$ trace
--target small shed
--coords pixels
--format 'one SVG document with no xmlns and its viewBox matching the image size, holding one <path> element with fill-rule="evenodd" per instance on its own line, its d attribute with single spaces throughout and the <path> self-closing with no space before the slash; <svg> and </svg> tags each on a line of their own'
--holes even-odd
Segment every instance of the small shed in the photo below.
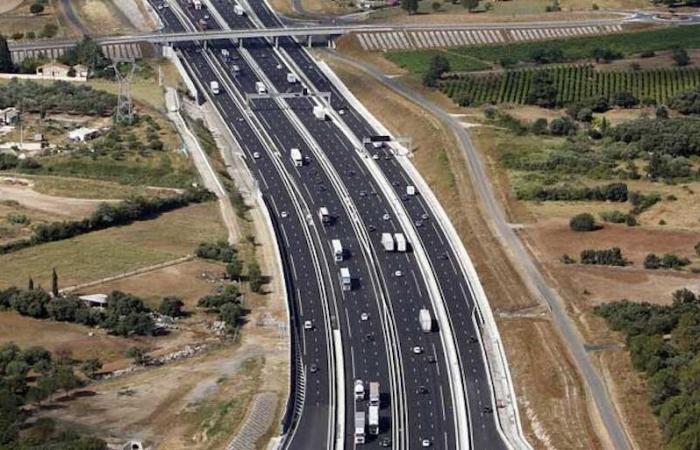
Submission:
<svg viewBox="0 0 700 450">
<path fill-rule="evenodd" d="M 68 136 L 68 140 L 72 142 L 83 142 L 91 140 L 95 138 L 99 135 L 99 130 L 94 128 L 81 127 L 69 132 Z"/>
<path fill-rule="evenodd" d="M 37 67 L 36 71 L 37 75 L 41 75 L 45 77 L 49 77 L 53 78 L 58 77 L 67 77 L 70 67 L 66 65 L 59 63 L 55 62 L 51 62 Z"/>
<path fill-rule="evenodd" d="M 89 69 L 88 67 L 81 64 L 76 64 L 78 65 L 73 66 L 73 68 L 75 72 L 75 76 L 79 78 L 87 78 L 89 73 Z"/>
<path fill-rule="evenodd" d="M 14 107 L 7 107 L 9 108 L 0 109 L 0 124 L 5 125 L 13 125 L 19 122 L 20 117 L 18 109 Z"/>
<path fill-rule="evenodd" d="M 85 295 L 79 296 L 79 299 L 91 307 L 102 307 L 106 306 L 107 302 L 107 294 L 91 294 L 89 295 Z"/>
</svg>

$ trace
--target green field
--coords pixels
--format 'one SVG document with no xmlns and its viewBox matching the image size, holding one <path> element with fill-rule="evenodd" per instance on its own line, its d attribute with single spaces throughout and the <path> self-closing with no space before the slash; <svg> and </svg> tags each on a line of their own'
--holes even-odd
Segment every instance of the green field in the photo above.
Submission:
<svg viewBox="0 0 700 450">
<path fill-rule="evenodd" d="M 524 104 L 531 89 L 533 74 L 542 71 L 549 73 L 557 89 L 557 103 L 563 105 L 591 98 L 603 97 L 611 101 L 615 93 L 628 91 L 638 99 L 653 99 L 659 103 L 665 103 L 676 94 L 700 86 L 700 68 L 673 68 L 632 71 L 599 71 L 590 66 L 578 66 L 572 65 L 545 69 L 519 70 L 477 75 L 467 75 L 455 76 L 440 82 L 440 90 L 457 102 L 464 96 L 470 99 L 470 104 L 477 105 L 487 103 L 509 103 Z"/>
<path fill-rule="evenodd" d="M 667 50 L 675 47 L 690 48 L 700 48 L 700 25 L 694 25 L 597 36 L 561 39 L 547 41 L 485 46 L 455 47 L 448 50 L 424 50 L 387 52 L 384 57 L 417 74 L 424 73 L 428 62 L 436 54 L 442 54 L 450 60 L 452 71 L 466 71 L 481 70 L 506 59 L 513 63 L 530 61 L 534 49 L 560 50 L 565 61 L 573 61 L 590 58 L 594 48 L 607 48 L 620 52 L 627 57 L 645 51 L 654 51 Z"/>
<path fill-rule="evenodd" d="M 63 286 L 90 281 L 178 258 L 190 254 L 200 242 L 207 241 L 212 242 L 226 238 L 226 232 L 219 218 L 218 204 L 212 202 L 190 206 L 164 214 L 156 219 L 137 222 L 127 226 L 112 228 L 83 235 L 70 239 L 40 245 L 0 256 L 0 289 L 14 285 L 24 287 L 31 275 L 37 284 L 46 287 L 50 286 L 51 270 L 55 267 L 59 274 L 60 281 Z"/>
<path fill-rule="evenodd" d="M 483 70 L 491 69 L 491 65 L 469 56 L 460 54 L 448 50 L 432 49 L 434 50 L 412 51 L 402 51 L 390 52 L 386 54 L 386 58 L 398 65 L 407 69 L 413 73 L 422 74 L 426 72 L 433 57 L 438 56 L 443 56 L 447 58 L 450 63 L 451 70 L 463 72 Z"/>
</svg>

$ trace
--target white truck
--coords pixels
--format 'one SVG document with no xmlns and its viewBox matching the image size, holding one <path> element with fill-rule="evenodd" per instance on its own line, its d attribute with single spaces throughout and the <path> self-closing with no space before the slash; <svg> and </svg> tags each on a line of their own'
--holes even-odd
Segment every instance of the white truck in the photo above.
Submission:
<svg viewBox="0 0 700 450">
<path fill-rule="evenodd" d="M 391 233 L 382 233 L 381 238 L 381 243 L 385 251 L 389 252 L 393 252 L 395 250 L 394 239 Z"/>
<path fill-rule="evenodd" d="M 296 75 L 292 72 L 288 72 L 286 78 L 288 83 L 290 84 L 294 84 L 298 82 L 298 79 Z"/>
<path fill-rule="evenodd" d="M 322 224 L 327 225 L 331 223 L 332 222 L 332 218 L 327 207 L 320 207 L 318 211 L 318 215 L 319 219 L 322 223 Z"/>
<path fill-rule="evenodd" d="M 359 400 L 363 400 L 365 396 L 364 384 L 362 380 L 358 379 L 359 380 L 355 380 L 354 387 L 354 397 L 356 401 Z"/>
<path fill-rule="evenodd" d="M 365 444 L 365 411 L 355 411 L 355 421 L 354 444 Z"/>
<path fill-rule="evenodd" d="M 327 118 L 327 112 L 325 107 L 320 105 L 315 105 L 313 108 L 313 113 L 316 119 L 318 120 L 325 121 Z"/>
<path fill-rule="evenodd" d="M 230 57 L 230 53 L 228 49 L 221 49 L 221 53 L 222 57 L 226 60 Z"/>
<path fill-rule="evenodd" d="M 380 405 L 379 382 L 370 382 L 369 385 L 369 404 L 378 406 Z"/>
<path fill-rule="evenodd" d="M 298 167 L 303 166 L 303 158 L 299 149 L 297 148 L 292 148 L 290 151 L 290 155 L 294 165 Z"/>
<path fill-rule="evenodd" d="M 255 88 L 257 93 L 259 94 L 263 94 L 267 93 L 267 88 L 264 82 L 260 81 L 257 81 L 255 84 Z"/>
<path fill-rule="evenodd" d="M 343 266 L 340 270 L 340 276 L 341 286 L 343 291 L 350 291 L 352 288 L 352 281 L 350 273 L 349 268 Z"/>
<path fill-rule="evenodd" d="M 201 0 L 193 0 L 192 5 L 193 5 L 195 10 L 201 10 L 202 8 L 202 4 Z"/>
<path fill-rule="evenodd" d="M 220 93 L 220 87 L 218 81 L 210 81 L 210 90 L 212 94 L 217 95 Z"/>
<path fill-rule="evenodd" d="M 337 262 L 343 261 L 344 255 L 344 250 L 342 246 L 341 241 L 338 239 L 333 239 L 331 242 L 334 256 L 334 260 Z"/>
<path fill-rule="evenodd" d="M 424 308 L 419 310 L 419 320 L 420 326 L 423 332 L 428 333 L 432 331 L 433 325 L 433 321 L 429 310 Z"/>
<path fill-rule="evenodd" d="M 234 13 L 239 16 L 243 16 L 245 13 L 245 12 L 242 6 L 236 3 L 234 6 Z"/>
<path fill-rule="evenodd" d="M 406 252 L 407 250 L 407 242 L 405 236 L 401 233 L 394 233 L 394 239 L 396 246 L 396 251 L 399 252 Z"/>
<path fill-rule="evenodd" d="M 379 435 L 379 405 L 369 405 L 368 417 L 369 433 L 373 435 Z"/>
<path fill-rule="evenodd" d="M 415 186 L 411 185 L 407 185 L 406 188 L 406 194 L 410 196 L 412 196 L 416 195 L 416 190 Z"/>
</svg>

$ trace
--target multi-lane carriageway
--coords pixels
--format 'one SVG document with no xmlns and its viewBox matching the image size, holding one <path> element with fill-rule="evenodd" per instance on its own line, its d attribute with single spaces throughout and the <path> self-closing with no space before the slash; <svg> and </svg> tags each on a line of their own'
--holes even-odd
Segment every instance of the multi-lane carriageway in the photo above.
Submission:
<svg viewBox="0 0 700 450">
<path fill-rule="evenodd" d="M 378 232 L 401 231 L 390 207 L 346 137 L 331 123 L 314 120 L 308 99 L 289 100 L 291 110 L 285 112 L 272 100 L 256 100 L 253 119 L 249 119 L 241 106 L 241 93 L 254 92 L 254 84 L 262 74 L 280 91 L 288 91 L 287 68 L 264 39 L 250 39 L 244 42 L 249 55 L 242 57 L 229 42 L 212 42 L 207 52 L 190 45 L 181 46 L 183 57 L 204 88 L 213 79 L 234 89 L 211 98 L 244 151 L 251 171 L 257 176 L 276 225 L 286 265 L 297 340 L 301 348 L 303 364 L 303 407 L 299 421 L 292 431 L 291 448 L 323 448 L 332 438 L 333 412 L 327 409 L 338 402 L 333 393 L 331 328 L 341 330 L 345 368 L 345 447 L 352 447 L 352 380 L 381 381 L 383 394 L 381 434 L 368 445 L 372 446 L 391 436 L 397 446 L 404 438 L 408 448 L 418 447 L 428 437 L 436 448 L 455 448 L 450 390 L 439 338 L 421 333 L 417 320 L 418 308 L 430 306 L 424 279 L 412 255 L 385 254 L 378 249 Z M 458 336 L 458 346 L 466 383 L 474 448 L 502 448 L 493 416 L 484 411 L 493 404 L 482 355 L 474 341 L 478 333 L 471 318 L 473 307 L 469 289 L 441 230 L 435 226 L 430 210 L 419 196 L 403 202 L 428 253 Z M 334 105 L 345 110 L 344 120 L 359 138 L 377 133 L 339 95 L 302 48 L 289 38 L 280 44 L 314 85 L 308 87 L 332 92 Z M 339 238 L 350 251 L 347 264 L 356 279 L 356 290 L 341 292 L 330 247 L 331 238 Z M 210 27 L 218 27 L 206 11 L 189 10 L 183 2 L 178 8 L 185 17 L 179 17 L 169 8 L 158 10 L 165 25 L 173 31 L 180 31 L 200 19 L 208 20 Z M 367 152 L 382 154 L 375 160 L 400 196 L 411 181 L 388 152 L 367 147 Z M 231 3 L 218 1 L 214 4 L 231 28 L 253 27 L 248 18 L 235 15 Z M 267 26 L 280 26 L 278 21 L 262 2 L 251 4 L 255 14 Z M 334 225 L 324 228 L 313 213 L 321 205 L 329 207 L 336 217 Z M 295 169 L 287 156 L 290 147 L 299 147 L 311 163 Z M 236 56 L 234 62 L 242 71 L 231 77 L 231 60 L 224 60 L 219 51 L 223 46 Z M 312 320 L 316 327 L 311 333 L 302 331 L 301 321 Z M 426 353 L 414 356 L 409 350 L 419 344 Z M 370 319 L 362 322 L 360 313 L 367 312 Z M 320 162 L 325 159 L 332 161 L 332 169 Z M 321 369 L 313 374 L 309 369 L 312 365 Z"/>
<path fill-rule="evenodd" d="M 347 326 L 339 326 L 344 333 L 343 339 L 347 364 L 346 389 L 347 397 L 346 430 L 352 430 L 352 383 L 354 378 L 379 381 L 385 386 L 383 391 L 389 393 L 389 386 L 395 379 L 387 374 L 387 356 L 401 348 L 408 349 L 418 344 L 436 359 L 436 364 L 425 364 L 422 354 L 413 366 L 408 388 L 419 392 L 419 386 L 434 386 L 435 391 L 418 394 L 424 404 L 419 411 L 413 407 L 408 418 L 411 422 L 408 440 L 417 441 L 436 436 L 447 446 L 454 446 L 449 441 L 453 433 L 449 428 L 452 418 L 449 409 L 450 392 L 442 392 L 449 386 L 440 379 L 444 359 L 435 336 L 420 336 L 416 309 L 410 320 L 417 336 L 412 342 L 402 342 L 392 348 L 384 340 L 384 333 L 380 326 L 383 308 L 376 305 L 379 295 L 375 295 L 370 282 L 369 265 L 364 261 L 360 245 L 349 226 L 350 218 L 342 214 L 343 207 L 325 173 L 313 162 L 302 168 L 288 170 L 303 191 L 312 211 L 320 205 L 326 206 L 336 213 L 336 221 L 331 227 L 323 228 L 314 216 L 317 230 L 323 235 L 331 232 L 335 234 L 319 240 L 327 245 L 332 237 L 340 237 L 352 256 L 346 263 L 356 278 L 358 288 L 348 293 L 339 292 L 336 267 L 329 252 L 325 251 L 329 272 L 317 277 L 327 282 L 325 287 L 341 300 L 335 304 L 338 312 L 333 314 L 340 323 L 347 322 Z M 295 448 L 318 448 L 320 443 L 319 433 L 329 429 L 324 419 L 306 412 L 312 404 L 310 394 L 320 398 L 315 402 L 323 406 L 323 394 L 331 391 L 321 373 L 311 374 L 306 370 L 304 411 L 293 442 Z M 261 102 L 255 108 L 263 128 L 271 135 L 288 166 L 292 166 L 286 155 L 290 147 L 298 147 L 308 156 L 312 152 L 276 106 Z M 260 178 L 263 189 L 273 183 L 276 176 L 274 169 L 267 170 L 263 162 L 275 157 L 272 153 L 255 160 L 251 153 L 263 151 L 263 145 L 248 136 L 242 136 L 250 160 L 254 161 L 252 169 Z M 390 274 L 378 278 L 387 285 L 383 290 L 394 296 L 409 297 L 415 282 L 415 289 L 425 292 L 415 271 L 403 270 L 413 280 L 410 285 Z M 202 80 L 220 79 L 196 49 L 182 49 L 195 75 Z M 284 225 L 290 218 L 291 202 L 276 194 L 269 196 L 274 217 L 288 216 L 280 220 L 282 235 L 286 236 L 289 227 Z M 241 111 L 223 102 L 226 96 L 216 96 L 214 100 L 224 116 L 237 132 L 247 128 L 238 116 Z M 242 70 L 235 79 L 230 80 L 241 92 L 253 92 L 256 78 L 244 75 L 251 70 L 240 57 L 236 62 Z M 387 395 L 383 404 L 381 433 L 375 443 L 392 434 L 391 405 L 399 400 Z M 319 296 L 310 291 L 295 292 L 301 301 L 297 310 L 303 316 L 299 319 L 308 320 L 307 311 L 319 302 Z M 290 249 L 289 256 L 293 279 L 300 270 L 294 271 L 295 261 L 300 261 L 295 247 L 302 245 L 302 239 L 298 238 L 292 242 L 284 242 L 283 247 Z M 325 362 L 322 357 L 306 359 L 305 368 Z M 198 21 L 205 14 L 184 8 L 185 13 Z M 326 385 L 321 392 L 313 392 L 313 382 Z M 164 15 L 163 20 L 171 24 L 178 23 L 176 17 Z M 362 312 L 368 313 L 370 319 L 364 322 L 359 319 Z M 316 324 L 322 323 L 323 316 L 312 319 Z M 221 54 L 216 49 L 210 53 L 213 58 Z M 422 414 L 423 419 L 414 419 L 411 415 Z M 370 194 L 367 203 L 379 197 Z M 368 192 L 377 191 L 368 185 Z M 399 390 L 398 398 L 406 395 Z M 314 333 L 303 333 L 302 338 L 307 336 Z M 392 359 L 401 359 L 400 353 Z M 303 259 L 295 265 L 305 264 Z"/>
</svg>

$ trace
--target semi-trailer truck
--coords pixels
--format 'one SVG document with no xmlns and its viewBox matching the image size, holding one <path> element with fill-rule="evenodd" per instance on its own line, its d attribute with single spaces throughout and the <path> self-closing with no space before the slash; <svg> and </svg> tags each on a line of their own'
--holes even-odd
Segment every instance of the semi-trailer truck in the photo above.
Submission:
<svg viewBox="0 0 700 450">
<path fill-rule="evenodd" d="M 261 81 L 257 81 L 255 84 L 256 92 L 259 94 L 263 94 L 267 93 L 267 89 L 265 83 Z"/>
<path fill-rule="evenodd" d="M 343 291 L 350 291 L 352 288 L 352 281 L 349 269 L 346 267 L 342 267 L 340 270 L 340 274 L 341 286 Z"/>
<path fill-rule="evenodd" d="M 365 411 L 355 411 L 355 421 L 354 444 L 365 444 Z"/>
<path fill-rule="evenodd" d="M 313 108 L 313 113 L 316 119 L 318 120 L 325 121 L 327 118 L 327 112 L 325 107 L 321 105 L 315 105 Z"/>
<path fill-rule="evenodd" d="M 342 246 L 341 241 L 338 239 L 333 239 L 331 242 L 334 256 L 334 260 L 337 262 L 343 261 L 344 255 L 344 250 Z"/>
<path fill-rule="evenodd" d="M 373 435 L 379 435 L 379 405 L 369 405 L 368 417 L 369 433 Z"/>
<path fill-rule="evenodd" d="M 297 148 L 292 148 L 290 151 L 290 155 L 294 165 L 298 167 L 303 166 L 303 158 L 299 149 Z"/>
<path fill-rule="evenodd" d="M 428 309 L 423 308 L 419 310 L 419 321 L 421 328 L 423 332 L 428 333 L 432 331 L 433 323 L 431 315 Z"/>
</svg>

